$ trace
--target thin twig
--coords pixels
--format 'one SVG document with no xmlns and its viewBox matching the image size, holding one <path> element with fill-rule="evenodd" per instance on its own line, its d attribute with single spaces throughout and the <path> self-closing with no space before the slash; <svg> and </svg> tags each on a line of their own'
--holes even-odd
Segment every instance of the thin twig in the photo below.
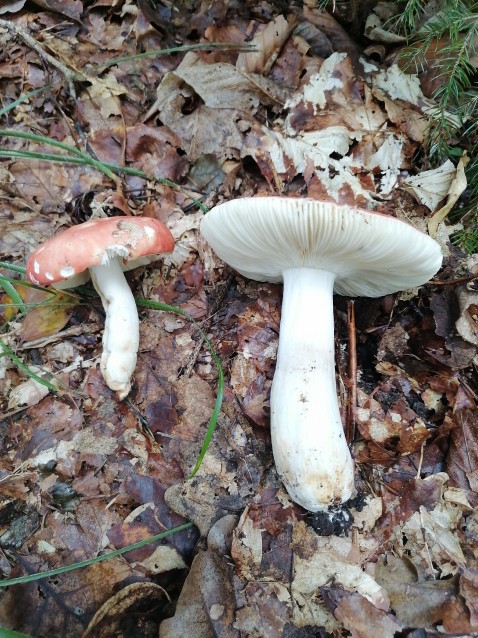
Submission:
<svg viewBox="0 0 478 638">
<path fill-rule="evenodd" d="M 349 444 L 354 441 L 355 435 L 356 420 L 355 420 L 357 401 L 357 369 L 356 346 L 356 330 L 354 306 L 354 301 L 349 301 L 347 305 L 347 317 L 349 341 L 349 398 L 347 408 L 346 431 L 346 439 Z"/>
<path fill-rule="evenodd" d="M 428 282 L 430 284 L 443 286 L 454 285 L 463 283 L 467 283 L 476 279 L 478 279 L 478 274 L 473 274 L 458 278 L 447 280 L 439 280 L 433 279 Z"/>
<path fill-rule="evenodd" d="M 73 72 L 66 66 L 46 51 L 44 47 L 32 37 L 27 30 L 20 26 L 7 20 L 0 19 L 0 26 L 15 34 L 20 38 L 43 59 L 53 66 L 63 74 L 68 84 L 71 95 L 74 100 L 76 100 L 76 92 L 74 84 L 74 78 L 81 79 L 82 74 L 77 72 L 78 71 Z"/>
<path fill-rule="evenodd" d="M 209 327 L 215 314 L 220 307 L 228 291 L 232 278 L 231 274 L 223 284 L 219 287 L 210 312 L 208 317 L 203 324 L 203 329 L 206 331 Z M 185 368 L 181 372 L 179 376 L 183 376 L 190 377 L 196 364 L 198 358 L 203 346 L 203 340 L 201 339 L 196 345 Z"/>
</svg>

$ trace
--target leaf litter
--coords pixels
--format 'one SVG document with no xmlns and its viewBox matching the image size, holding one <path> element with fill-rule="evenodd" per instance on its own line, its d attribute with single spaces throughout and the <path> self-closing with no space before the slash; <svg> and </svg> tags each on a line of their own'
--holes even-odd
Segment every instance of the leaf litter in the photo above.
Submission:
<svg viewBox="0 0 478 638">
<path fill-rule="evenodd" d="M 2 591 L 0 625 L 35 636 L 259 636 L 471 635 L 478 632 L 477 551 L 478 455 L 476 421 L 477 300 L 474 285 L 476 262 L 447 245 L 447 260 L 438 281 L 408 295 L 357 302 L 358 401 L 354 450 L 359 497 L 337 519 L 312 516 L 290 501 L 274 471 L 269 430 L 269 394 L 275 363 L 280 317 L 281 286 L 248 282 L 228 271 L 201 238 L 197 229 L 204 213 L 191 204 L 191 197 L 208 207 L 228 198 L 258 194 L 293 194 L 364 206 L 413 221 L 425 230 L 428 221 L 446 242 L 445 218 L 450 206 L 465 187 L 461 168 L 448 165 L 434 171 L 416 161 L 435 105 L 418 77 L 368 56 L 335 19 L 311 2 L 282 11 L 274 3 L 246 3 L 234 11 L 225 3 L 145 3 L 73 2 L 68 8 L 52 0 L 32 3 L 8 2 L 1 18 L 34 37 L 37 47 L 18 35 L 11 40 L 2 22 L 2 108 L 32 90 L 45 88 L 2 115 L 2 128 L 35 133 L 90 153 L 97 159 L 144 172 L 110 179 L 92 167 L 16 157 L 15 151 L 46 152 L 39 142 L 2 136 L 2 147 L 12 154 L 1 161 L 0 260 L 21 266 L 33 248 L 63 227 L 97 216 L 140 214 L 165 221 L 177 241 L 175 253 L 157 265 L 127 275 L 136 296 L 178 306 L 196 319 L 212 340 L 226 373 L 225 396 L 215 435 L 198 473 L 190 480 L 214 403 L 218 373 L 194 326 L 180 317 L 142 307 L 140 349 L 132 394 L 122 403 L 105 387 L 98 367 L 103 319 L 100 303 L 85 288 L 72 298 L 23 289 L 20 276 L 2 266 L 0 274 L 12 278 L 30 312 L 24 317 L 14 311 L 7 293 L 2 298 L 2 340 L 23 365 L 55 382 L 57 393 L 29 378 L 4 355 L 0 360 L 0 445 L 0 570 L 4 579 L 69 564 L 143 539 L 190 520 L 195 527 L 106 562 Z M 134 55 L 182 44 L 254 44 L 248 52 L 226 47 L 143 57 Z M 379 4 L 364 26 L 369 37 L 391 45 Z M 346 343 L 344 300 L 336 299 L 338 341 Z M 348 383 L 340 366 L 340 388 Z M 134 56 L 110 66 L 112 58 Z"/>
</svg>

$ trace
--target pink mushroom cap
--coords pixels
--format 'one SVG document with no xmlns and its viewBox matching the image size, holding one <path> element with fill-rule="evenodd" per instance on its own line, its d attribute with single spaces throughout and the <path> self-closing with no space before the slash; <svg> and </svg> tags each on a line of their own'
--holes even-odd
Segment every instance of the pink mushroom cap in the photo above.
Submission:
<svg viewBox="0 0 478 638">
<path fill-rule="evenodd" d="M 154 256 L 174 251 L 174 239 L 168 228 L 161 221 L 149 218 L 125 217 L 104 218 L 90 221 L 68 228 L 49 239 L 30 255 L 26 268 L 26 275 L 32 283 L 39 285 L 47 285 L 70 279 L 83 272 L 91 266 L 107 265 L 112 258 L 122 259 L 124 271 L 154 260 Z M 153 257 L 148 260 L 140 260 L 149 256 Z"/>
</svg>

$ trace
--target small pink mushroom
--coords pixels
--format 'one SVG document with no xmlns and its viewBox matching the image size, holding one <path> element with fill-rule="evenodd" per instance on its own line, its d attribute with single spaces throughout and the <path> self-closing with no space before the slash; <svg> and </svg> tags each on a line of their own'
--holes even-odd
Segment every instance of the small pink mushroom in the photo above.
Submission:
<svg viewBox="0 0 478 638">
<path fill-rule="evenodd" d="M 73 287 L 86 281 L 90 275 L 94 286 L 101 298 L 106 315 L 103 339 L 103 351 L 101 359 L 101 370 L 107 384 L 122 400 L 128 393 L 131 386 L 131 377 L 135 369 L 139 342 L 139 321 L 134 298 L 124 276 L 124 271 L 150 263 L 159 258 L 160 254 L 171 253 L 174 249 L 174 239 L 167 227 L 156 219 L 128 217 L 111 217 L 91 221 L 72 227 L 54 236 L 33 252 L 27 263 L 26 272 L 28 279 L 33 283 L 39 285 L 57 284 L 61 288 Z"/>
</svg>

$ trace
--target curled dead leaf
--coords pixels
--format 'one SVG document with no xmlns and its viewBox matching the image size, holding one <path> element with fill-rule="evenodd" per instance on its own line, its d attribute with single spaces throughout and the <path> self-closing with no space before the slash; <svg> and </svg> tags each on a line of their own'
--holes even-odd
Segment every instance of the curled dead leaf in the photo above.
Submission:
<svg viewBox="0 0 478 638">
<path fill-rule="evenodd" d="M 122 622 L 135 606 L 139 604 L 144 605 L 146 601 L 156 601 L 165 597 L 170 600 L 167 592 L 160 586 L 154 583 L 138 582 L 126 586 L 105 602 L 95 614 L 88 625 L 81 638 L 110 638 L 115 635 L 119 629 Z"/>
</svg>

